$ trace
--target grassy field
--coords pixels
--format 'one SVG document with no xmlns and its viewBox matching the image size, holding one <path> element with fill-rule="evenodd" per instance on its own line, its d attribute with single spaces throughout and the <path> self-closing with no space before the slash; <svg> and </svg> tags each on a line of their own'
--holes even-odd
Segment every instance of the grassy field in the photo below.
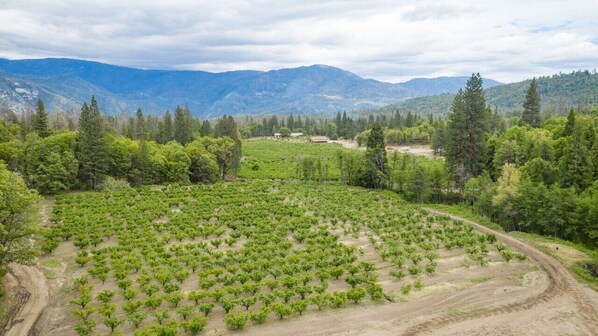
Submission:
<svg viewBox="0 0 598 336">
<path fill-rule="evenodd" d="M 310 143 L 305 140 L 274 140 L 260 139 L 258 140 L 248 140 L 243 142 L 243 153 L 244 157 L 241 166 L 239 177 L 248 178 L 256 178 L 277 179 L 294 178 L 296 175 L 296 161 L 298 156 L 317 156 L 323 158 L 328 163 L 328 177 L 332 180 L 337 180 L 339 176 L 338 162 L 336 158 L 337 153 L 343 148 L 340 144 L 325 143 L 321 144 L 315 143 Z"/>
</svg>

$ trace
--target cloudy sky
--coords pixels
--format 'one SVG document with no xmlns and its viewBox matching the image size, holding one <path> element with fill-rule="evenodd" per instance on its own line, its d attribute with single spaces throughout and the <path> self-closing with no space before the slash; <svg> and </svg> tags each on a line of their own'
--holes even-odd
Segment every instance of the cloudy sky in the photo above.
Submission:
<svg viewBox="0 0 598 336">
<path fill-rule="evenodd" d="M 474 72 L 505 82 L 580 69 L 594 70 L 598 65 L 598 0 L 542 1 L 505 0 L 501 1 L 462 0 L 458 1 L 391 1 L 259 0 L 255 1 L 151 0 L 0 0 L 0 57 L 14 59 L 52 57 L 65 57 L 92 60 L 133 67 L 159 69 L 195 69 L 217 72 L 243 69 L 266 70 L 315 64 L 324 64 L 339 67 L 364 77 L 393 82 L 419 77 L 468 75 Z"/>
</svg>

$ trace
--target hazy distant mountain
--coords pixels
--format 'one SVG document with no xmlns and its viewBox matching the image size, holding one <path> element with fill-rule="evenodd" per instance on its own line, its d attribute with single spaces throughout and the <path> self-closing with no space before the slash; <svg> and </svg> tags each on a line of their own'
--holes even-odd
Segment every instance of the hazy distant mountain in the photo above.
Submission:
<svg viewBox="0 0 598 336">
<path fill-rule="evenodd" d="M 403 83 L 396 84 L 402 87 L 419 93 L 419 95 L 426 96 L 457 92 L 460 88 L 464 88 L 469 77 L 465 76 L 460 76 L 458 77 L 449 77 L 427 78 L 416 78 Z M 502 84 L 501 82 L 483 77 L 483 86 L 485 89 Z"/>
<path fill-rule="evenodd" d="M 140 106 L 146 113 L 162 113 L 167 109 L 173 110 L 177 104 L 188 105 L 194 115 L 202 117 L 212 117 L 224 114 L 303 113 L 325 113 L 343 110 L 359 110 L 379 107 L 403 101 L 409 98 L 445 92 L 455 92 L 465 85 L 466 77 L 446 77 L 435 79 L 416 79 L 403 83 L 393 84 L 363 78 L 344 70 L 323 65 L 317 65 L 264 72 L 256 71 L 236 71 L 226 72 L 142 70 L 86 61 L 66 59 L 14 60 L 0 59 L 0 105 L 21 112 L 34 105 L 38 97 L 43 100 L 48 110 L 60 109 L 64 110 L 79 109 L 82 103 L 95 95 L 104 113 L 132 113 Z M 499 82 L 487 80 L 490 85 Z"/>
<path fill-rule="evenodd" d="M 562 113 L 571 107 L 593 105 L 598 105 L 598 74 L 587 71 L 578 71 L 572 73 L 541 77 L 537 79 L 538 90 L 541 100 L 542 110 L 550 109 Z M 531 79 L 520 82 L 495 86 L 485 90 L 488 104 L 492 107 L 503 111 L 514 110 L 521 110 Z M 451 93 L 413 98 L 397 104 L 386 106 L 381 110 L 391 110 L 396 109 L 415 112 L 423 114 L 444 114 L 449 113 L 455 94 Z"/>
</svg>

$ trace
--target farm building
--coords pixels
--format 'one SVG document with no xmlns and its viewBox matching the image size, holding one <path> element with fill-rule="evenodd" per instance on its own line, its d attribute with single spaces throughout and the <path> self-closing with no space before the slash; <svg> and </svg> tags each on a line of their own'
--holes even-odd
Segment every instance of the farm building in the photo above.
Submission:
<svg viewBox="0 0 598 336">
<path fill-rule="evenodd" d="M 322 136 L 311 136 L 313 137 L 309 137 L 309 142 L 314 143 L 326 143 L 330 140 L 328 137 Z"/>
<path fill-rule="evenodd" d="M 303 133 L 299 132 L 294 132 L 296 133 L 292 133 L 291 132 L 290 137 L 296 137 L 303 136 Z"/>
</svg>

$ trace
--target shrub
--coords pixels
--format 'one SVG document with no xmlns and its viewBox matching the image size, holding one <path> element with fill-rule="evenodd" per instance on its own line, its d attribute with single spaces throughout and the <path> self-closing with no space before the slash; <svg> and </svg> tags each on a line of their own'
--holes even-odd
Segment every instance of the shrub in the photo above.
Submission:
<svg viewBox="0 0 598 336">
<path fill-rule="evenodd" d="M 115 179 L 114 177 L 108 176 L 104 179 L 104 180 L 100 187 L 100 190 L 106 191 L 110 191 L 121 190 L 131 189 L 130 185 L 126 180 L 122 179 Z"/>
<path fill-rule="evenodd" d="M 224 319 L 225 323 L 229 329 L 234 330 L 238 330 L 243 329 L 247 321 L 247 315 L 238 313 L 229 313 L 225 315 Z"/>
</svg>

